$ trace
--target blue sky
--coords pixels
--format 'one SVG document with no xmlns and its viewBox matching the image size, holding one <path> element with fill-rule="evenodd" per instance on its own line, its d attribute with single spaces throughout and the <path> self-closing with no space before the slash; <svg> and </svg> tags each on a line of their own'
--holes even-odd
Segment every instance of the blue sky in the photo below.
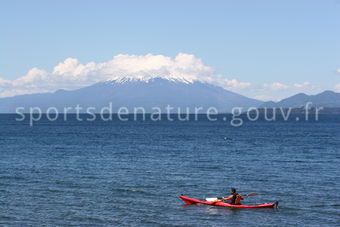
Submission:
<svg viewBox="0 0 340 227">
<path fill-rule="evenodd" d="M 276 83 L 285 85 L 302 84 L 307 82 L 310 86 L 303 87 L 303 92 L 315 93 L 327 89 L 336 90 L 336 85 L 340 83 L 340 74 L 336 72 L 340 67 L 340 0 L 322 0 L 242 1 L 95 1 L 36 1 L 10 1 L 2 0 L 0 4 L 0 26 L 1 30 L 0 55 L 0 78 L 10 81 L 26 75 L 29 70 L 35 67 L 49 71 L 69 57 L 76 58 L 81 63 L 85 64 L 92 61 L 104 62 L 119 54 L 136 55 L 144 55 L 148 54 L 168 56 L 174 58 L 180 53 L 192 54 L 214 69 L 216 73 L 235 80 L 254 84 L 254 89 L 239 90 L 239 92 L 253 97 L 260 97 L 262 92 L 268 97 L 276 99 L 300 91 L 288 88 L 284 91 L 273 90 L 269 92 L 259 87 Z"/>
</svg>

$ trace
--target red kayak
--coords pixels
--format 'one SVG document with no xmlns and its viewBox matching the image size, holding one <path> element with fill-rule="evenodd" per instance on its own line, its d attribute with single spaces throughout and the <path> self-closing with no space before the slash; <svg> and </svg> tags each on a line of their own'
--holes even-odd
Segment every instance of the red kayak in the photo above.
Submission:
<svg viewBox="0 0 340 227">
<path fill-rule="evenodd" d="M 185 203 L 189 205 L 194 204 L 202 204 L 214 206 L 218 206 L 234 208 L 270 208 L 277 207 L 278 203 L 279 202 L 272 203 L 268 203 L 256 205 L 234 205 L 224 202 L 205 201 L 203 201 L 196 199 L 188 197 L 182 195 L 178 197 L 181 198 Z"/>
</svg>

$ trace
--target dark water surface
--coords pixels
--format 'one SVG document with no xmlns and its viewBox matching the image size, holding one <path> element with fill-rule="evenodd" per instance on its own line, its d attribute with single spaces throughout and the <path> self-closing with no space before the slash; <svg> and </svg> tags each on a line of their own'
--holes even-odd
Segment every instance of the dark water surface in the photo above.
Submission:
<svg viewBox="0 0 340 227">
<path fill-rule="evenodd" d="M 0 115 L 0 225 L 11 226 L 67 226 L 71 225 L 106 226 L 248 226 L 252 225 L 259 226 L 334 226 L 339 223 L 340 209 L 340 116 L 323 115 L 319 122 L 290 121 L 264 122 L 265 121 L 247 122 L 241 127 L 232 127 L 222 120 L 213 122 L 205 120 L 184 122 L 152 121 L 112 121 L 78 122 L 74 120 L 50 122 L 43 120 L 30 127 L 27 122 L 15 122 L 15 115 Z M 259 192 L 259 196 L 247 198 L 245 202 L 249 204 L 280 201 L 280 209 L 236 210 L 225 208 L 205 206 L 185 206 L 178 196 L 182 193 L 188 196 L 199 198 L 218 196 L 229 191 L 229 187 L 237 187 L 241 193 Z"/>
</svg>

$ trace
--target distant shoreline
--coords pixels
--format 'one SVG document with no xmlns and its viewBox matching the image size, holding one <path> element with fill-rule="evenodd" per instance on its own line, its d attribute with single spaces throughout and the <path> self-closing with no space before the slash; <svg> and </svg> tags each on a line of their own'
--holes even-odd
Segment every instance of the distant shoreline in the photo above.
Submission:
<svg viewBox="0 0 340 227">
<path fill-rule="evenodd" d="M 281 115 L 281 111 L 287 112 L 290 108 L 267 108 L 266 113 L 264 108 L 258 108 L 259 114 L 262 115 L 267 114 L 272 115 L 274 111 L 272 110 L 275 109 L 275 114 L 277 115 Z M 321 110 L 319 110 L 319 114 L 333 114 L 335 115 L 340 114 L 340 107 L 338 108 L 328 108 L 326 107 Z M 303 108 L 291 108 L 291 114 L 306 114 L 306 110 Z M 17 115 L 17 113 L 13 112 L 0 112 L 0 115 Z M 310 108 L 307 114 L 311 115 L 315 114 L 315 108 Z M 218 115 L 233 114 L 230 112 L 221 112 L 217 114 L 211 114 L 214 115 Z M 74 112 L 69 112 L 65 115 L 76 115 L 78 113 Z M 88 113 L 84 112 L 79 112 L 80 115 L 88 115 Z M 146 112 L 145 114 L 148 115 L 155 114 L 150 112 Z M 197 113 L 197 115 L 208 115 L 205 113 Z M 178 115 L 178 113 L 168 113 L 171 115 Z M 117 112 L 113 112 L 112 115 L 116 115 L 119 113 Z M 99 115 L 100 115 L 100 113 L 95 112 L 92 114 Z M 134 115 L 134 113 L 129 113 L 125 115 Z M 247 112 L 242 112 L 241 115 L 247 114 Z M 28 112 L 23 112 L 23 114 L 31 114 Z M 144 113 L 136 113 L 136 115 L 141 115 Z M 159 115 L 167 115 L 167 113 L 162 113 Z M 48 114 L 45 112 L 40 113 L 44 115 Z M 189 115 L 195 115 L 195 113 L 189 113 Z M 65 113 L 60 112 L 59 114 L 64 115 Z M 188 114 L 183 112 L 179 114 Z M 105 115 L 107 114 L 109 113 L 105 113 Z"/>
</svg>

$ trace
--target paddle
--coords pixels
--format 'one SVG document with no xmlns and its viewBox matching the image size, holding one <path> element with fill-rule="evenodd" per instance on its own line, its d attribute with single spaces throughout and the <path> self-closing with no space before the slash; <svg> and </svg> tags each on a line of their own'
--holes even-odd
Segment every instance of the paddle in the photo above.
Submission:
<svg viewBox="0 0 340 227">
<path fill-rule="evenodd" d="M 257 196 L 259 194 L 257 193 L 251 193 L 244 195 L 247 197 L 253 196 Z"/>
<path fill-rule="evenodd" d="M 206 198 L 206 201 L 215 202 L 213 201 L 221 200 L 221 198 L 219 197 L 217 198 Z M 250 194 L 241 195 L 247 197 L 253 196 L 257 196 L 259 194 L 257 193 L 248 193 Z"/>
</svg>

